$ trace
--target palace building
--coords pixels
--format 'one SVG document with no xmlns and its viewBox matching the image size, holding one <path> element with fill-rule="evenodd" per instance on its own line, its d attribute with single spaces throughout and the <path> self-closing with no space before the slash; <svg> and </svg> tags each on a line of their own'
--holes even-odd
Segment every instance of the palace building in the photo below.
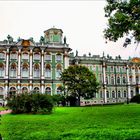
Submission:
<svg viewBox="0 0 140 140">
<path fill-rule="evenodd" d="M 87 55 L 79 56 L 77 50 L 76 55 L 70 51 L 72 50 L 69 46 L 66 41 L 66 37 L 63 37 L 63 32 L 61 29 L 53 28 L 44 31 L 44 36 L 41 36 L 39 42 L 34 42 L 33 38 L 27 39 L 23 39 L 19 38 L 17 42 L 13 41 L 13 39 L 9 34 L 6 40 L 0 42 L 0 104 L 4 104 L 6 100 L 6 97 L 11 96 L 15 94 L 30 93 L 55 94 L 63 94 L 60 87 L 64 83 L 60 79 L 60 73 L 66 68 L 70 65 L 76 64 L 83 65 L 87 66 L 95 74 L 97 79 L 100 84 L 99 92 L 95 94 L 94 98 L 90 100 L 81 99 L 81 105 L 90 104 L 114 103 L 119 102 L 125 102 L 130 99 L 136 94 L 140 94 L 140 58 L 135 58 L 127 60 L 123 60 L 119 55 L 114 59 L 108 55 L 106 56 L 92 55 L 89 53 L 88 57 Z"/>
</svg>

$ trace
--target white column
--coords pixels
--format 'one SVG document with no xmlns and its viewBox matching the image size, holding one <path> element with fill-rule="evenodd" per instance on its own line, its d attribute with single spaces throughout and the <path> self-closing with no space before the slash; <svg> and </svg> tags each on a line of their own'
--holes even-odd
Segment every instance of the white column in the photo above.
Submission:
<svg viewBox="0 0 140 140">
<path fill-rule="evenodd" d="M 130 90 L 130 86 L 129 73 L 129 66 L 127 64 L 126 68 L 127 78 L 127 87 L 128 85 L 127 92 L 127 96 L 129 100 L 131 97 Z"/>
<path fill-rule="evenodd" d="M 20 80 L 21 76 L 21 48 L 19 48 L 18 57 L 18 77 Z"/>
<path fill-rule="evenodd" d="M 32 47 L 30 50 L 30 59 L 29 57 L 30 61 L 30 70 L 29 75 L 31 76 L 29 76 L 31 80 L 33 77 L 32 73 L 33 75 L 32 69 L 33 71 L 32 66 L 33 68 L 32 63 L 33 56 Z"/>
<path fill-rule="evenodd" d="M 44 81 L 41 81 L 41 93 L 44 94 L 45 93 L 44 90 Z"/>
<path fill-rule="evenodd" d="M 6 58 L 6 67 L 5 78 L 7 79 L 8 78 L 8 74 L 9 64 L 9 54 L 10 56 L 9 51 L 9 47 L 7 47 Z"/>
<path fill-rule="evenodd" d="M 103 69 L 103 84 L 104 88 L 103 86 L 104 96 L 104 103 L 107 103 L 107 99 L 106 90 L 107 86 L 106 88 L 106 70 L 105 69 L 106 65 L 104 61 L 103 63 L 103 67 L 102 65 Z"/>
<path fill-rule="evenodd" d="M 133 65 L 132 70 L 132 83 L 135 84 L 136 84 L 136 78 L 135 71 L 135 67 Z"/>
<path fill-rule="evenodd" d="M 21 87 L 20 80 L 18 80 L 17 86 L 18 94 L 22 93 L 21 92 Z"/>
<path fill-rule="evenodd" d="M 32 88 L 32 81 L 30 80 L 29 85 L 29 89 L 31 93 L 33 89 Z"/>
<path fill-rule="evenodd" d="M 41 54 L 41 79 L 44 79 L 44 49 L 42 49 Z"/>
<path fill-rule="evenodd" d="M 66 50 L 64 53 L 64 69 L 68 68 L 69 64 L 69 59 L 68 52 Z"/>
</svg>

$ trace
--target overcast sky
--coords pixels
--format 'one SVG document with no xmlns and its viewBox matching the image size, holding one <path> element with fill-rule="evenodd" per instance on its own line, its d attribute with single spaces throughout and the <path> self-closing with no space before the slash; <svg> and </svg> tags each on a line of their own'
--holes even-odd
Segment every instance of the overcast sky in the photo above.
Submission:
<svg viewBox="0 0 140 140">
<path fill-rule="evenodd" d="M 15 40 L 19 37 L 26 39 L 33 37 L 36 42 L 39 42 L 40 36 L 44 35 L 44 31 L 54 26 L 63 30 L 63 35 L 67 37 L 67 42 L 74 52 L 78 49 L 79 55 L 88 54 L 89 52 L 93 55 L 102 55 L 104 50 L 106 56 L 108 54 L 114 57 L 119 54 L 126 59 L 130 56 L 135 57 L 140 55 L 140 45 L 136 50 L 136 45 L 131 45 L 126 48 L 122 48 L 124 39 L 120 39 L 117 43 L 110 42 L 106 44 L 103 35 L 103 31 L 107 24 L 107 20 L 104 16 L 104 7 L 106 3 L 105 0 L 92 1 L 18 1 L 0 1 L 0 40 L 6 39 L 9 33 Z"/>
</svg>

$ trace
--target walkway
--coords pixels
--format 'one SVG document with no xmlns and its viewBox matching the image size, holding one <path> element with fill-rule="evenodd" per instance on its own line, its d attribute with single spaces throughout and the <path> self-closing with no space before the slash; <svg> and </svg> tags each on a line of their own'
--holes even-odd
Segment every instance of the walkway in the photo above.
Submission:
<svg viewBox="0 0 140 140">
<path fill-rule="evenodd" d="M 6 114 L 11 113 L 11 110 L 2 110 L 4 111 L 0 111 L 0 115 L 2 115 Z"/>
</svg>

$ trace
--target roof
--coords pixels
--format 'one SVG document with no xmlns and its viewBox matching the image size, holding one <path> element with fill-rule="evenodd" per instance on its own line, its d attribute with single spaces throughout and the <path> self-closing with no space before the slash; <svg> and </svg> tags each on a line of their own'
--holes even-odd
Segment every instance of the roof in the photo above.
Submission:
<svg viewBox="0 0 140 140">
<path fill-rule="evenodd" d="M 53 27 L 54 28 L 51 28 L 47 30 L 44 31 L 44 33 L 49 31 L 52 30 L 59 30 L 63 33 L 62 29 L 58 29 Z"/>
<path fill-rule="evenodd" d="M 133 59 L 132 57 L 131 62 L 137 63 L 140 63 L 140 58 L 136 57 L 134 58 Z"/>
</svg>

